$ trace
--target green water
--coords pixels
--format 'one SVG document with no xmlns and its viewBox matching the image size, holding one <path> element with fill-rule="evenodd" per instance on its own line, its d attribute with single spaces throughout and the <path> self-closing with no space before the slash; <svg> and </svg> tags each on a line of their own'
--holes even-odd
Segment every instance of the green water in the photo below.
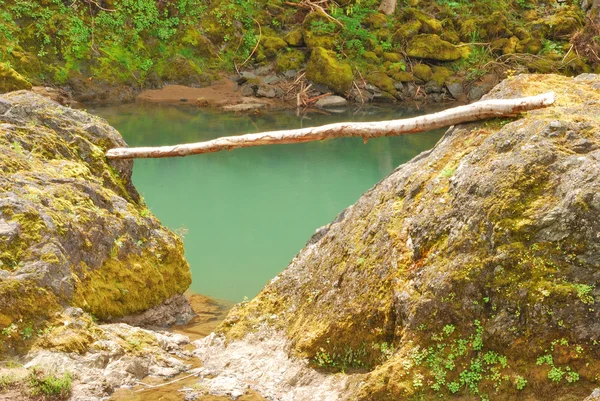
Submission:
<svg viewBox="0 0 600 401">
<path fill-rule="evenodd" d="M 133 182 L 152 211 L 168 228 L 188 230 L 184 238 L 186 257 L 190 264 L 193 278 L 191 290 L 217 298 L 237 301 L 256 295 L 267 281 L 283 270 L 317 228 L 332 221 L 339 212 L 356 201 L 360 195 L 392 171 L 395 167 L 434 145 L 444 130 L 395 138 L 374 139 L 365 145 L 360 137 L 302 144 L 259 147 L 211 154 L 165 159 L 139 159 L 135 161 Z M 280 112 L 259 116 L 236 115 L 170 106 L 126 105 L 113 108 L 101 108 L 90 111 L 103 117 L 121 132 L 129 146 L 145 146 L 183 143 L 207 140 L 221 136 L 320 125 L 340 121 L 371 121 L 409 117 L 415 114 L 392 109 L 383 109 L 331 115 L 312 115 L 308 118 L 299 118 L 292 112 Z"/>
</svg>

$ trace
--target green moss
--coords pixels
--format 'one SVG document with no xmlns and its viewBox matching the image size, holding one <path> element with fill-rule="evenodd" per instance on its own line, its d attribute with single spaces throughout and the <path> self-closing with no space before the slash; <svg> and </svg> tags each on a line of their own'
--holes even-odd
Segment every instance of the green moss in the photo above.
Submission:
<svg viewBox="0 0 600 401">
<path fill-rule="evenodd" d="M 415 77 L 423 81 L 429 81 L 432 77 L 433 74 L 431 69 L 432 68 L 425 64 L 417 64 L 412 67 L 412 72 Z"/>
<path fill-rule="evenodd" d="M 401 43 L 406 43 L 410 39 L 418 34 L 421 28 L 422 24 L 419 20 L 413 20 L 405 23 L 396 29 L 393 35 L 394 41 Z"/>
<path fill-rule="evenodd" d="M 461 52 L 452 44 L 439 38 L 439 36 L 431 34 L 422 34 L 424 35 L 419 35 L 410 40 L 406 48 L 406 52 L 408 56 L 423 59 L 427 59 L 443 61 L 452 61 L 460 59 L 462 56 Z"/>
<path fill-rule="evenodd" d="M 584 17 L 580 7 L 572 6 L 561 10 L 547 19 L 537 22 L 548 26 L 548 37 L 552 39 L 569 39 L 572 35 L 583 27 Z"/>
<path fill-rule="evenodd" d="M 370 51 L 367 51 L 363 53 L 362 57 L 366 60 L 376 64 L 376 65 L 380 64 L 380 60 L 375 53 Z"/>
<path fill-rule="evenodd" d="M 411 82 L 415 81 L 415 78 L 413 74 L 409 72 L 401 71 L 400 72 L 394 73 L 392 77 L 395 81 L 402 82 Z"/>
<path fill-rule="evenodd" d="M 0 268 L 11 271 L 15 270 L 29 255 L 30 247 L 42 238 L 42 232 L 47 226 L 37 211 L 32 209 L 25 212 L 11 215 L 8 221 L 10 223 L 11 221 L 17 224 L 19 235 L 10 243 L 3 241 L 0 245 Z"/>
<path fill-rule="evenodd" d="M 516 52 L 521 53 L 537 54 L 543 49 L 543 44 L 541 40 L 536 38 L 531 37 L 520 41 L 516 46 Z"/>
<path fill-rule="evenodd" d="M 506 42 L 502 48 L 502 53 L 505 54 L 512 54 L 516 52 L 519 44 L 519 39 L 515 36 L 513 36 L 506 40 Z"/>
<path fill-rule="evenodd" d="M 260 42 L 264 49 L 265 55 L 268 57 L 272 57 L 276 55 L 283 49 L 287 47 L 286 41 L 278 37 L 270 36 L 265 36 Z"/>
<path fill-rule="evenodd" d="M 31 89 L 32 85 L 22 76 L 5 63 L 0 63 L 0 93 L 8 92 L 17 90 L 26 89 Z"/>
<path fill-rule="evenodd" d="M 420 32 L 428 34 L 441 34 L 443 29 L 442 23 L 433 17 L 428 15 L 422 11 L 418 9 L 414 8 L 409 8 L 405 10 L 406 17 L 418 20 L 421 23 Z"/>
<path fill-rule="evenodd" d="M 189 286 L 191 279 L 187 263 L 183 262 L 183 245 L 180 241 L 174 248 L 167 248 L 151 250 L 145 248 L 139 255 L 131 254 L 124 258 L 120 257 L 118 248 L 114 250 L 113 255 L 98 269 L 84 269 L 81 277 L 77 279 L 74 303 L 101 319 L 106 320 L 140 312 L 158 305 L 164 300 L 172 296 L 183 293 Z"/>
<path fill-rule="evenodd" d="M 299 47 L 304 45 L 304 41 L 303 30 L 300 28 L 295 28 L 285 35 L 284 38 L 288 45 L 294 47 Z"/>
<path fill-rule="evenodd" d="M 434 66 L 432 69 L 432 75 L 431 80 L 435 82 L 440 86 L 444 84 L 448 78 L 452 76 L 453 72 L 449 69 L 441 66 Z"/>
<path fill-rule="evenodd" d="M 291 51 L 279 54 L 276 61 L 276 70 L 280 72 L 284 72 L 290 70 L 300 70 L 304 64 L 306 57 L 303 51 L 297 50 L 291 50 Z"/>
<path fill-rule="evenodd" d="M 325 85 L 332 89 L 334 92 L 343 94 L 351 88 L 353 80 L 352 68 L 346 63 L 338 61 L 334 52 L 329 51 L 320 47 L 316 47 L 312 52 L 308 63 L 306 67 L 306 77 L 313 82 Z"/>
<path fill-rule="evenodd" d="M 369 16 L 365 19 L 364 24 L 368 27 L 375 30 L 379 30 L 387 26 L 388 21 L 386 16 L 384 14 L 378 13 L 374 13 Z"/>
<path fill-rule="evenodd" d="M 386 61 L 390 61 L 392 63 L 404 62 L 404 57 L 399 53 L 393 53 L 387 52 L 383 54 L 383 56 Z"/>
<path fill-rule="evenodd" d="M 19 346 L 25 339 L 21 333 L 26 326 L 35 327 L 52 316 L 61 308 L 59 301 L 55 295 L 31 281 L 7 278 L 0 281 L 0 329 L 4 329 L 11 326 L 16 328 L 9 338 L 5 337 L 1 339 L 4 343 L 4 352 L 9 347 Z"/>
<path fill-rule="evenodd" d="M 389 78 L 387 74 L 380 72 L 369 74 L 366 78 L 367 82 L 375 86 L 383 91 L 388 93 L 392 95 L 396 95 L 397 91 L 394 86 L 393 79 Z"/>
<path fill-rule="evenodd" d="M 312 31 L 308 31 L 304 33 L 304 40 L 306 44 L 309 49 L 321 48 L 331 50 L 335 48 L 335 38 L 330 35 L 322 35 L 316 34 Z"/>
</svg>

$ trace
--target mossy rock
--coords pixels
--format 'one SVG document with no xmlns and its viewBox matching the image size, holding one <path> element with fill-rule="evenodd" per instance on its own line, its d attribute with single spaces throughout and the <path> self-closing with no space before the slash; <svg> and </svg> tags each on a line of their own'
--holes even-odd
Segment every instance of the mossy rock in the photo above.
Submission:
<svg viewBox="0 0 600 401">
<path fill-rule="evenodd" d="M 587 64 L 582 58 L 578 56 L 576 52 L 571 51 L 565 56 L 563 61 L 564 67 L 563 67 L 567 75 L 573 75 L 571 76 L 577 75 L 583 73 L 590 73 L 593 71 L 592 67 Z"/>
<path fill-rule="evenodd" d="M 383 54 L 383 56 L 385 60 L 393 63 L 402 62 L 404 61 L 404 58 L 402 54 L 398 53 L 393 53 L 387 52 Z"/>
<path fill-rule="evenodd" d="M 393 74 L 392 77 L 395 81 L 400 82 L 414 82 L 415 78 L 413 74 L 409 72 L 404 71 L 400 71 Z"/>
<path fill-rule="evenodd" d="M 330 35 L 318 35 L 311 31 L 304 31 L 304 40 L 306 45 L 309 49 L 322 48 L 326 49 L 331 50 L 335 48 L 335 38 Z"/>
<path fill-rule="evenodd" d="M 509 23 L 504 13 L 496 11 L 483 21 L 480 27 L 479 32 L 482 39 L 487 40 L 495 39 L 496 38 L 509 37 L 513 35 L 512 31 L 509 28 Z"/>
<path fill-rule="evenodd" d="M 287 47 L 287 42 L 281 38 L 274 36 L 266 36 L 262 38 L 260 43 L 264 50 L 265 55 L 268 57 L 272 57 L 276 55 L 283 49 Z"/>
<path fill-rule="evenodd" d="M 441 34 L 443 30 L 442 23 L 435 18 L 418 9 L 414 8 L 409 8 L 405 10 L 405 14 L 408 18 L 415 19 L 421 22 L 420 32 L 428 34 Z"/>
<path fill-rule="evenodd" d="M 408 56 L 422 59 L 426 59 L 442 61 L 452 61 L 460 59 L 462 56 L 461 51 L 455 46 L 449 42 L 442 40 L 438 35 L 430 34 L 423 34 L 417 36 L 410 40 L 406 48 L 406 52 Z"/>
<path fill-rule="evenodd" d="M 388 72 L 388 75 L 406 71 L 406 65 L 404 62 L 400 61 L 401 62 L 390 63 L 388 62 L 389 65 L 386 68 Z"/>
<path fill-rule="evenodd" d="M 528 39 L 522 40 L 517 44 L 515 48 L 517 53 L 522 53 L 537 54 L 543 49 L 543 44 L 541 40 L 536 38 L 531 37 Z"/>
<path fill-rule="evenodd" d="M 31 92 L 19 91 L 2 96 L 2 103 L 12 107 L 0 117 L 1 122 L 10 122 L 12 128 L 0 128 L 0 187 L 9 190 L 0 194 L 0 225 L 2 229 L 0 244 L 0 269 L 11 272 L 9 278 L 4 272 L 0 281 L 0 323 L 23 318 L 24 324 L 46 318 L 58 308 L 70 305 L 80 307 L 104 320 L 140 312 L 158 305 L 172 296 L 183 293 L 191 282 L 189 267 L 183 256 L 183 242 L 159 223 L 145 206 L 131 181 L 132 162 L 114 161 L 109 163 L 105 156 L 106 149 L 126 146 L 120 134 L 104 121 L 85 112 L 64 107 Z"/>
<path fill-rule="evenodd" d="M 557 40 L 563 39 L 562 40 L 568 39 L 579 30 L 583 28 L 585 15 L 584 16 L 579 7 L 573 6 L 558 12 L 548 19 L 544 19 L 542 22 L 548 26 L 548 37 Z"/>
<path fill-rule="evenodd" d="M 32 53 L 20 49 L 18 50 L 14 50 L 10 55 L 10 62 L 13 68 L 26 78 L 29 81 L 34 84 L 41 84 L 41 77 L 44 71 L 45 70 L 56 69 L 59 65 L 48 66 L 44 67 L 40 61 L 39 57 Z"/>
<path fill-rule="evenodd" d="M 363 53 L 362 56 L 365 60 L 378 64 L 380 63 L 380 59 L 379 58 L 374 52 L 370 51 L 367 51 Z"/>
<path fill-rule="evenodd" d="M 304 52 L 294 49 L 287 52 L 284 52 L 278 55 L 276 61 L 276 70 L 279 72 L 284 72 L 289 70 L 293 70 L 297 71 L 301 69 L 306 59 Z"/>
<path fill-rule="evenodd" d="M 412 67 L 412 74 L 417 78 L 425 82 L 430 80 L 431 79 L 433 75 L 431 67 L 425 64 L 417 64 Z"/>
<path fill-rule="evenodd" d="M 352 87 L 353 79 L 353 75 L 351 67 L 347 63 L 338 61 L 335 53 L 324 48 L 320 47 L 316 47 L 312 51 L 309 61 L 306 67 L 306 78 L 316 83 L 325 85 L 338 94 L 343 94 Z"/>
<path fill-rule="evenodd" d="M 402 43 L 406 43 L 410 39 L 418 34 L 421 28 L 422 24 L 419 20 L 411 20 L 399 26 L 394 33 L 392 37 L 395 42 Z"/>
<path fill-rule="evenodd" d="M 0 63 L 0 93 L 9 92 L 24 89 L 31 89 L 32 84 L 28 81 L 20 74 L 13 69 L 5 63 Z"/>
<path fill-rule="evenodd" d="M 462 41 L 467 42 L 471 42 L 474 37 L 479 31 L 480 22 L 475 18 L 465 18 L 467 19 L 461 20 L 459 34 Z"/>
<path fill-rule="evenodd" d="M 180 41 L 180 51 L 183 49 L 190 49 L 199 56 L 208 58 L 213 57 L 217 57 L 218 51 L 210 40 L 195 29 L 189 29 L 184 32 L 183 36 Z"/>
<path fill-rule="evenodd" d="M 457 44 L 460 42 L 460 38 L 458 34 L 455 31 L 451 30 L 444 30 L 444 31 L 440 36 L 440 38 L 453 44 Z"/>
<path fill-rule="evenodd" d="M 551 107 L 525 113 L 516 119 L 494 119 L 482 122 L 455 125 L 432 149 L 403 164 L 314 235 L 283 272 L 269 282 L 256 298 L 236 306 L 217 330 L 218 340 L 198 351 L 208 363 L 225 363 L 244 346 L 250 359 L 262 371 L 251 374 L 268 374 L 271 364 L 264 364 L 265 343 L 290 344 L 288 355 L 305 357 L 315 369 L 305 368 L 303 374 L 317 374 L 319 369 L 338 370 L 348 385 L 337 387 L 327 394 L 330 398 L 368 401 L 476 399 L 550 401 L 586 398 L 596 386 L 600 364 L 600 345 L 597 340 L 597 323 L 600 319 L 598 273 L 600 206 L 594 197 L 600 189 L 600 163 L 594 153 L 600 143 L 600 110 L 599 77 L 587 75 L 571 79 L 552 74 L 522 75 L 505 80 L 490 93 L 490 98 L 505 99 L 527 96 L 553 90 L 560 94 Z M 299 395 L 304 382 L 285 389 Z"/>
<path fill-rule="evenodd" d="M 199 23 L 199 28 L 210 42 L 214 45 L 217 46 L 223 45 L 225 42 L 224 38 L 229 37 L 233 37 L 235 34 L 235 30 L 233 26 L 228 26 L 221 23 L 213 13 L 205 13 Z"/>
<path fill-rule="evenodd" d="M 299 47 L 304 46 L 304 37 L 302 28 L 299 28 L 299 27 L 292 30 L 285 35 L 284 38 L 288 45 L 294 47 Z"/>
<path fill-rule="evenodd" d="M 502 53 L 506 55 L 507 54 L 512 54 L 516 53 L 518 45 L 519 45 L 519 39 L 515 36 L 511 36 L 513 37 L 508 38 L 506 42 L 502 48 Z"/>
<path fill-rule="evenodd" d="M 374 30 L 378 30 L 383 28 L 387 26 L 388 22 L 388 18 L 383 14 L 381 13 L 374 13 L 369 16 L 364 20 L 363 24 L 367 26 L 369 28 Z"/>
<path fill-rule="evenodd" d="M 432 68 L 432 76 L 430 80 L 441 86 L 447 81 L 447 79 L 454 75 L 453 71 L 447 68 L 440 66 L 435 66 L 433 67 Z"/>
<path fill-rule="evenodd" d="M 168 61 L 167 65 L 161 77 L 163 80 L 184 85 L 199 83 L 201 71 L 199 67 L 197 66 L 190 60 L 181 55 L 177 55 Z"/>
<path fill-rule="evenodd" d="M 502 54 L 502 50 L 508 41 L 508 38 L 501 38 L 495 40 L 491 42 L 489 46 L 490 50 L 496 54 Z"/>
<path fill-rule="evenodd" d="M 366 78 L 366 81 L 371 84 L 383 91 L 395 97 L 397 91 L 394 86 L 394 82 L 387 74 L 380 72 L 370 73 Z"/>
</svg>

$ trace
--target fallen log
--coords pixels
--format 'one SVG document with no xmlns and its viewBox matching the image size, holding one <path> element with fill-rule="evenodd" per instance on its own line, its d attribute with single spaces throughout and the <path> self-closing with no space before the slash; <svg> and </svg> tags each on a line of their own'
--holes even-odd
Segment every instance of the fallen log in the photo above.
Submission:
<svg viewBox="0 0 600 401">
<path fill-rule="evenodd" d="M 498 99 L 482 101 L 445 110 L 437 113 L 401 120 L 361 123 L 346 122 L 330 124 L 318 127 L 267 132 L 235 136 L 223 137 L 204 142 L 157 147 L 117 148 L 111 149 L 106 152 L 106 157 L 110 159 L 157 158 L 183 156 L 215 152 L 240 148 L 267 145 L 300 143 L 344 137 L 362 137 L 365 142 L 369 139 L 377 137 L 395 136 L 426 131 L 452 125 L 495 117 L 512 116 L 520 112 L 546 107 L 554 103 L 554 92 L 549 92 L 541 95 L 514 99 Z"/>
</svg>

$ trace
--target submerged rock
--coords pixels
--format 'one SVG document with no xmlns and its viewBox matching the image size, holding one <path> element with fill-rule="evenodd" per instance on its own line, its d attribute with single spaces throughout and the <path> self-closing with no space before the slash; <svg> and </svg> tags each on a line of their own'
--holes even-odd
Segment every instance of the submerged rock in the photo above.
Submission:
<svg viewBox="0 0 600 401">
<path fill-rule="evenodd" d="M 127 146 L 118 132 L 101 119 L 80 111 L 66 108 L 31 92 L 21 91 L 1 96 L 0 103 L 8 105 L 0 117 L 0 308 L 0 327 L 18 327 L 17 334 L 9 338 L 15 342 L 33 340 L 31 332 L 44 327 L 63 306 L 77 306 L 103 321 L 143 312 L 185 292 L 191 282 L 189 268 L 183 256 L 183 245 L 181 239 L 162 226 L 146 207 L 131 182 L 132 165 L 131 161 L 107 162 L 104 156 L 105 149 Z M 10 349 L 12 341 L 3 341 L 3 352 Z"/>
<path fill-rule="evenodd" d="M 271 281 L 255 299 L 235 306 L 214 336 L 198 341 L 196 355 L 202 359 L 208 378 L 229 377 L 232 383 L 247 383 L 271 400 L 397 400 L 401 399 L 584 400 L 596 386 L 600 367 L 600 310 L 597 306 L 600 259 L 600 121 L 600 77 L 587 74 L 572 79 L 553 75 L 521 75 L 502 82 L 487 98 L 513 98 L 554 90 L 558 99 L 553 107 L 530 112 L 513 121 L 506 119 L 454 126 L 435 147 L 396 169 L 328 225 L 319 229 L 285 270 Z"/>
</svg>

